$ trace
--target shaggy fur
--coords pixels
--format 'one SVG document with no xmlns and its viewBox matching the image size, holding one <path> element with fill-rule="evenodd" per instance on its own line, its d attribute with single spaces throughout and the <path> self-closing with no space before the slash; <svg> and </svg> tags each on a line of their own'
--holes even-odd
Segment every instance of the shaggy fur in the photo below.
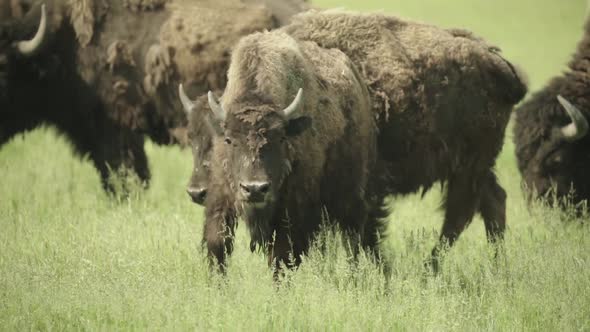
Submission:
<svg viewBox="0 0 590 332">
<path fill-rule="evenodd" d="M 293 16 L 292 23 L 281 29 L 297 39 L 313 41 L 326 48 L 337 48 L 349 56 L 362 74 L 371 94 L 374 114 L 378 119 L 380 134 L 378 139 L 379 167 L 371 181 L 374 192 L 381 193 L 375 199 L 375 204 L 380 205 L 385 194 L 404 195 L 422 189 L 424 193 L 437 181 L 447 184 L 444 203 L 445 217 L 439 245 L 433 251 L 435 258 L 440 247 L 445 242 L 452 245 L 477 211 L 482 214 L 489 240 L 502 237 L 505 226 L 505 192 L 499 185 L 493 172 L 495 160 L 502 146 L 505 128 L 512 108 L 526 93 L 526 85 L 513 66 L 499 55 L 499 49 L 486 43 L 466 30 L 454 29 L 445 30 L 429 25 L 378 14 L 357 14 L 339 11 L 312 11 Z"/>
<path fill-rule="evenodd" d="M 324 49 L 311 42 L 298 42 L 284 33 L 272 32 L 254 34 L 240 40 L 233 52 L 228 75 L 228 84 L 222 97 L 222 106 L 227 112 L 227 117 L 221 124 L 224 132 L 214 138 L 209 197 L 206 202 L 206 224 L 203 237 L 210 255 L 223 266 L 225 259 L 224 251 L 231 247 L 231 230 L 235 222 L 235 216 L 229 224 L 227 216 L 237 215 L 243 218 L 251 234 L 252 248 L 258 246 L 268 249 L 269 264 L 278 268 L 280 263 L 299 263 L 324 218 L 337 222 L 351 237 L 354 244 L 359 238 L 362 246 L 367 246 L 364 236 L 369 218 L 372 214 L 367 203 L 369 175 L 374 167 L 376 152 L 376 127 L 370 111 L 370 100 L 365 86 L 347 56 L 335 49 Z M 270 177 L 272 202 L 262 207 L 252 206 L 237 193 L 246 175 Z M 303 88 L 303 104 L 295 120 L 287 120 L 279 112 L 290 104 L 299 88 Z M 294 136 L 288 133 L 293 121 L 300 122 L 303 118 L 311 120 L 311 126 Z"/>
<path fill-rule="evenodd" d="M 95 0 L 56 0 L 34 1 L 31 8 L 28 1 L 21 1 L 19 9 L 27 14 L 19 20 L 13 9 L 14 0 L 0 0 L 0 16 L 9 18 L 2 20 L 0 30 L 0 110 L 3 121 L 0 127 L 0 145 L 18 133 L 32 129 L 41 124 L 55 125 L 72 143 L 78 154 L 89 156 L 100 173 L 105 188 L 109 189 L 108 178 L 111 169 L 124 168 L 133 172 L 145 183 L 150 176 L 143 144 L 144 133 L 159 144 L 186 143 L 186 118 L 177 97 L 177 85 L 185 81 L 190 93 L 201 94 L 212 88 L 223 88 L 225 84 L 224 74 L 227 69 L 230 47 L 242 35 L 276 26 L 272 13 L 261 4 L 244 5 L 238 0 L 214 1 L 210 0 L 194 1 L 135 0 L 119 1 Z M 48 17 L 48 33 L 40 51 L 34 57 L 23 57 L 12 47 L 13 41 L 30 38 L 34 34 L 39 23 L 41 2 L 46 4 Z"/>
<path fill-rule="evenodd" d="M 514 130 L 514 140 L 516 147 L 516 155 L 520 172 L 529 195 L 535 192 L 542 196 L 548 194 L 554 184 L 556 195 L 550 195 L 546 198 L 551 202 L 556 197 L 561 199 L 568 195 L 576 205 L 583 200 L 590 199 L 590 142 L 590 134 L 574 142 L 568 142 L 555 136 L 553 132 L 572 121 L 557 100 L 555 96 L 560 95 L 567 99 L 583 113 L 586 119 L 590 119 L 590 19 L 585 24 L 585 33 L 583 38 L 579 43 L 576 51 L 569 63 L 568 68 L 562 75 L 554 77 L 543 89 L 537 92 L 526 102 L 517 109 Z"/>
</svg>

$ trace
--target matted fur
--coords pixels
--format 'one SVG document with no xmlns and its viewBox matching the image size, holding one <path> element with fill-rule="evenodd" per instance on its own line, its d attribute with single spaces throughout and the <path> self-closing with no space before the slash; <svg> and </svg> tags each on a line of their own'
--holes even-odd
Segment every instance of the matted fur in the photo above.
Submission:
<svg viewBox="0 0 590 332">
<path fill-rule="evenodd" d="M 81 46 L 84 47 L 88 45 L 93 36 L 95 20 L 94 11 L 94 0 L 69 0 L 69 15 L 72 26 L 76 32 L 77 38 Z"/>
<path fill-rule="evenodd" d="M 514 131 L 514 140 L 519 170 L 527 187 L 527 194 L 535 193 L 542 195 L 548 194 L 552 184 L 556 185 L 556 195 L 549 195 L 548 199 L 558 198 L 562 199 L 569 195 L 575 204 L 590 198 L 590 134 L 572 143 L 557 138 L 552 134 L 562 126 L 569 124 L 571 120 L 564 109 L 557 101 L 556 96 L 560 95 L 567 99 L 583 113 L 586 119 L 590 119 L 590 64 L 588 60 L 590 56 L 590 19 L 587 19 L 584 30 L 584 35 L 578 44 L 576 52 L 572 56 L 567 69 L 563 74 L 553 77 L 544 88 L 534 93 L 530 99 L 517 108 L 516 113 Z"/>
<path fill-rule="evenodd" d="M 182 74 L 185 85 L 200 85 L 201 92 L 205 93 L 210 89 L 221 89 L 225 87 L 225 77 L 229 62 L 230 50 L 239 38 L 254 32 L 273 28 L 272 13 L 262 5 L 255 4 L 246 6 L 240 0 L 227 0 L 223 2 L 211 1 L 205 1 L 199 6 L 182 6 L 176 5 L 170 6 L 173 10 L 171 17 L 164 23 L 159 35 L 159 46 L 174 49 L 174 60 L 177 70 Z"/>
<path fill-rule="evenodd" d="M 123 0 L 126 7 L 135 12 L 141 11 L 145 11 L 156 10 L 163 7 L 172 0 Z"/>
<path fill-rule="evenodd" d="M 359 68 L 366 79 L 374 99 L 374 107 L 381 116 L 386 116 L 390 112 L 403 112 L 413 107 L 413 102 L 427 99 L 430 92 L 424 90 L 425 84 L 416 80 L 421 73 L 430 70 L 453 72 L 455 67 L 465 81 L 475 85 L 508 103 L 518 101 L 526 91 L 526 87 L 519 79 L 515 79 L 515 68 L 499 55 L 499 48 L 489 44 L 482 39 L 463 29 L 442 29 L 432 25 L 407 20 L 382 14 L 360 14 L 338 10 L 321 11 L 311 10 L 294 17 L 289 25 L 282 29 L 298 39 L 315 41 L 323 47 L 342 49 Z M 448 84 L 456 83 L 449 80 Z"/>
</svg>

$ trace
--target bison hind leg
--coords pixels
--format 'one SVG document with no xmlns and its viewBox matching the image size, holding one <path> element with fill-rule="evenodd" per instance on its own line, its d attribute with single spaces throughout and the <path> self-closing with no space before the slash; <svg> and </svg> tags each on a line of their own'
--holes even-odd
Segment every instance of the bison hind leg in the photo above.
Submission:
<svg viewBox="0 0 590 332">
<path fill-rule="evenodd" d="M 490 242 L 495 242 L 503 239 L 506 222 L 506 198 L 507 196 L 505 190 L 500 186 L 494 173 L 491 170 L 487 175 L 482 185 L 481 201 L 480 202 L 479 211 L 484 221 L 487 237 Z"/>
<path fill-rule="evenodd" d="M 483 183 L 479 211 L 484 221 L 487 239 L 490 243 L 495 244 L 494 248 L 494 255 L 497 263 L 505 262 L 505 256 L 502 244 L 506 225 L 506 192 L 498 183 L 497 179 L 494 173 L 490 170 Z"/>
<path fill-rule="evenodd" d="M 505 228 L 506 191 L 499 185 L 496 177 L 492 170 L 488 170 L 483 176 L 472 176 L 458 175 L 449 180 L 446 197 L 444 203 L 445 213 L 445 217 L 439 242 L 432 251 L 432 268 L 437 272 L 441 250 L 446 246 L 451 247 L 461 234 L 467 227 L 471 221 L 475 213 L 479 212 L 483 218 L 487 237 L 489 242 L 496 242 L 503 239 Z"/>
<path fill-rule="evenodd" d="M 442 229 L 439 241 L 432 251 L 430 266 L 437 273 L 439 268 L 440 255 L 445 247 L 452 247 L 455 242 L 463 231 L 467 228 L 478 208 L 479 204 L 479 197 L 478 178 L 467 172 L 453 175 L 448 181 L 446 194 L 443 202 L 443 206 L 445 213 Z"/>
</svg>

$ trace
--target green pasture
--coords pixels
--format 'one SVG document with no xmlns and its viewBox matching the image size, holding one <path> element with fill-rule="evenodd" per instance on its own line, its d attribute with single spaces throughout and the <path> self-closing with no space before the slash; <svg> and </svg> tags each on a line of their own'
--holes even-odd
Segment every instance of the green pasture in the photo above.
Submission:
<svg viewBox="0 0 590 332">
<path fill-rule="evenodd" d="M 383 249 L 388 272 L 365 259 L 351 265 L 338 237 L 326 232 L 321 238 L 327 251 L 312 250 L 298 271 L 288 272 L 283 283 L 274 284 L 263 253 L 250 253 L 244 224 L 239 227 L 236 248 L 226 278 L 210 274 L 201 247 L 202 209 L 191 203 L 185 191 L 192 164 L 190 151 L 146 143 L 154 182 L 146 192 L 136 191 L 127 199 L 113 200 L 100 190 L 99 177 L 89 161 L 74 158 L 66 141 L 48 127 L 17 137 L 0 149 L 0 330 L 133 330 L 350 331 L 487 331 L 590 331 L 590 229 L 580 221 L 556 210 L 539 206 L 527 207 L 523 199 L 510 131 L 496 171 L 508 195 L 507 211 L 508 225 L 503 255 L 494 260 L 494 250 L 486 242 L 483 223 L 478 216 L 445 258 L 442 272 L 436 276 L 427 274 L 422 266 L 437 238 L 441 224 L 440 193 L 436 187 L 422 199 L 417 196 L 391 200 L 392 213 Z M 315 5 L 360 10 L 379 10 L 448 27 L 467 27 L 502 48 L 507 58 L 521 66 L 528 73 L 533 90 L 540 88 L 547 79 L 563 70 L 582 33 L 586 2 L 582 0 L 396 0 L 384 1 L 320 0 Z"/>
</svg>

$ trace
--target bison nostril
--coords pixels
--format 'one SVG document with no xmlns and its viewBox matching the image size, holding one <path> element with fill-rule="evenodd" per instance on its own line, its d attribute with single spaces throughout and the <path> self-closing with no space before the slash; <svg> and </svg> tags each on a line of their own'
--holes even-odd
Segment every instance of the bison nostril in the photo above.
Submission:
<svg viewBox="0 0 590 332">
<path fill-rule="evenodd" d="M 270 183 L 266 182 L 253 182 L 251 183 L 240 183 L 240 186 L 239 184 L 241 190 L 244 195 L 250 198 L 254 197 L 263 196 L 267 194 L 270 188 Z"/>
<path fill-rule="evenodd" d="M 202 203 L 206 197 L 208 191 L 204 188 L 188 188 L 187 191 L 188 194 L 195 203 Z"/>
<path fill-rule="evenodd" d="M 245 185 L 241 183 L 240 182 L 240 187 L 244 192 L 249 193 L 250 193 L 250 189 L 249 186 Z"/>
<path fill-rule="evenodd" d="M 267 193 L 270 187 L 270 184 L 268 183 L 262 183 L 264 184 L 260 184 L 258 189 L 260 193 L 265 194 Z"/>
</svg>

